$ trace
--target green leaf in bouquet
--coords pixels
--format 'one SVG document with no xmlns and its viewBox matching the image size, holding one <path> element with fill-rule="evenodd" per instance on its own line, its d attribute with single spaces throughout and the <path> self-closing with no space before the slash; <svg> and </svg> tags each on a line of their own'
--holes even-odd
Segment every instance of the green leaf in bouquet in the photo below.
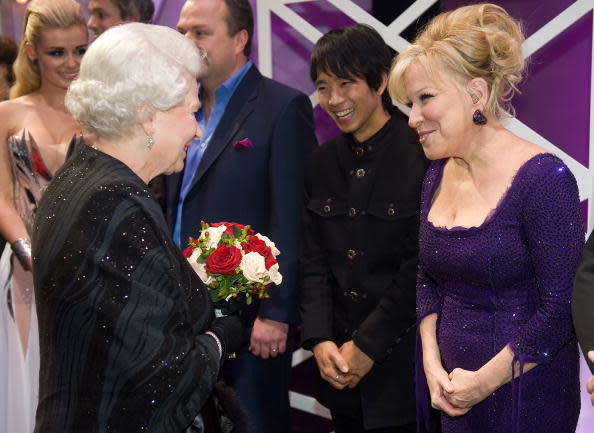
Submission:
<svg viewBox="0 0 594 433">
<path fill-rule="evenodd" d="M 241 274 L 236 274 L 229 278 L 231 287 L 232 286 L 238 286 L 240 285 L 243 278 L 243 275 Z"/>
<path fill-rule="evenodd" d="M 252 297 L 248 292 L 246 295 L 246 303 L 247 305 L 251 305 L 252 301 Z"/>
<path fill-rule="evenodd" d="M 221 277 L 217 277 L 217 281 L 218 280 L 220 284 L 219 285 L 220 289 L 223 290 L 227 291 L 229 286 L 229 285 L 227 280 Z"/>
<path fill-rule="evenodd" d="M 233 226 L 233 234 L 235 238 L 239 239 L 242 237 L 243 231 L 243 230 L 236 226 Z"/>
<path fill-rule="evenodd" d="M 196 260 L 196 263 L 200 264 L 204 264 L 206 263 L 206 259 L 203 254 L 202 254 L 198 256 Z"/>
</svg>

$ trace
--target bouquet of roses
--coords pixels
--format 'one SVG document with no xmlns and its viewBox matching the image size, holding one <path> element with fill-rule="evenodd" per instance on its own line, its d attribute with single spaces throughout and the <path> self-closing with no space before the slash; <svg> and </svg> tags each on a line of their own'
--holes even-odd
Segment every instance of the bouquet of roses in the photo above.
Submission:
<svg viewBox="0 0 594 433">
<path fill-rule="evenodd" d="M 276 258 L 280 253 L 273 242 L 264 235 L 257 234 L 248 226 L 230 222 L 224 222 L 209 224 L 201 221 L 201 232 L 198 239 L 189 238 L 189 245 L 183 252 L 196 272 L 203 282 L 210 290 L 210 295 L 213 302 L 218 303 L 244 297 L 247 304 L 251 304 L 253 295 L 259 298 L 269 298 L 268 287 L 273 283 L 278 285 L 283 281 Z"/>
</svg>

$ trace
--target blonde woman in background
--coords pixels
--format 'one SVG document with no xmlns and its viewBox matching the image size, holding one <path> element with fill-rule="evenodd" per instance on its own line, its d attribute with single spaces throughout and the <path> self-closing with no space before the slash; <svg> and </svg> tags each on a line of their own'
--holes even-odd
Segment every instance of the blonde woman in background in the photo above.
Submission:
<svg viewBox="0 0 594 433">
<path fill-rule="evenodd" d="M 0 305 L 0 345 L 3 349 L 0 355 L 0 432 L 29 433 L 33 431 L 38 392 L 39 350 L 37 320 L 31 268 L 31 251 L 30 240 L 32 223 L 39 200 L 52 176 L 65 160 L 69 143 L 82 130 L 64 106 L 64 98 L 69 85 L 77 76 L 81 59 L 87 48 L 87 30 L 80 6 L 74 0 L 33 0 L 27 6 L 23 19 L 23 30 L 14 69 L 16 81 L 10 92 L 11 99 L 0 104 L 0 233 L 7 241 L 0 263 L 1 300 Z"/>
<path fill-rule="evenodd" d="M 425 178 L 421 200 L 420 265 L 417 287 L 417 317 L 422 345 L 422 361 L 428 387 L 419 384 L 418 391 L 430 395 L 431 406 L 441 411 L 441 426 L 444 433 L 573 432 L 579 415 L 578 349 L 571 321 L 570 299 L 573 279 L 585 239 L 576 181 L 565 164 L 546 150 L 505 130 L 500 121 L 511 111 L 507 103 L 512 98 L 524 66 L 521 48 L 524 38 L 518 23 L 497 5 L 483 4 L 464 7 L 437 16 L 406 50 L 399 54 L 390 77 L 390 92 L 398 101 L 412 105 L 408 125 L 417 130 L 424 152 L 432 162 Z"/>
</svg>

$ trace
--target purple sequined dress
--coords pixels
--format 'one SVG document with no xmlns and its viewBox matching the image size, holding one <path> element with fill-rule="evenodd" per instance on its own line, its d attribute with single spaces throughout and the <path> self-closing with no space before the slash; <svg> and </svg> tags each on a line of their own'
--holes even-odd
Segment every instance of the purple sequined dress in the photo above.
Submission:
<svg viewBox="0 0 594 433">
<path fill-rule="evenodd" d="M 433 226 L 427 218 L 434 193 L 441 180 L 445 160 L 434 161 L 427 172 L 422 193 L 420 241 L 420 269 L 417 288 L 417 308 L 418 320 L 432 313 L 438 313 L 437 337 L 444 367 L 449 373 L 456 367 L 476 371 L 508 344 L 520 362 L 537 362 L 538 366 L 502 387 L 461 417 L 440 416 L 443 433 L 481 432 L 562 433 L 575 431 L 580 408 L 578 350 L 570 315 L 572 283 L 584 241 L 584 234 L 576 181 L 562 161 L 550 154 L 540 154 L 530 159 L 520 168 L 507 192 L 486 220 L 478 227 L 449 229 Z"/>
</svg>

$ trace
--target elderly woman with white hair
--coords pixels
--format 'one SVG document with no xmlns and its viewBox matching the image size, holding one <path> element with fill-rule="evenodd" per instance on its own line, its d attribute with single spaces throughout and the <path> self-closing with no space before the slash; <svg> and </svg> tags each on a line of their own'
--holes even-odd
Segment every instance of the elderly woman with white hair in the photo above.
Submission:
<svg viewBox="0 0 594 433">
<path fill-rule="evenodd" d="M 200 54 L 191 42 L 169 28 L 136 23 L 112 28 L 94 43 L 82 62 L 78 79 L 70 86 L 65 103 L 77 121 L 97 137 L 92 147 L 80 144 L 51 182 L 39 207 L 33 235 L 34 278 L 40 329 L 41 364 L 39 401 L 35 432 L 182 432 L 194 425 L 198 431 L 208 431 L 204 406 L 214 386 L 222 360 L 241 345 L 241 326 L 237 316 L 215 319 L 207 291 L 172 240 L 157 202 L 151 196 L 146 184 L 157 175 L 182 170 L 186 147 L 200 131 L 193 116 L 199 105 L 196 79 L 201 63 Z"/>
</svg>

